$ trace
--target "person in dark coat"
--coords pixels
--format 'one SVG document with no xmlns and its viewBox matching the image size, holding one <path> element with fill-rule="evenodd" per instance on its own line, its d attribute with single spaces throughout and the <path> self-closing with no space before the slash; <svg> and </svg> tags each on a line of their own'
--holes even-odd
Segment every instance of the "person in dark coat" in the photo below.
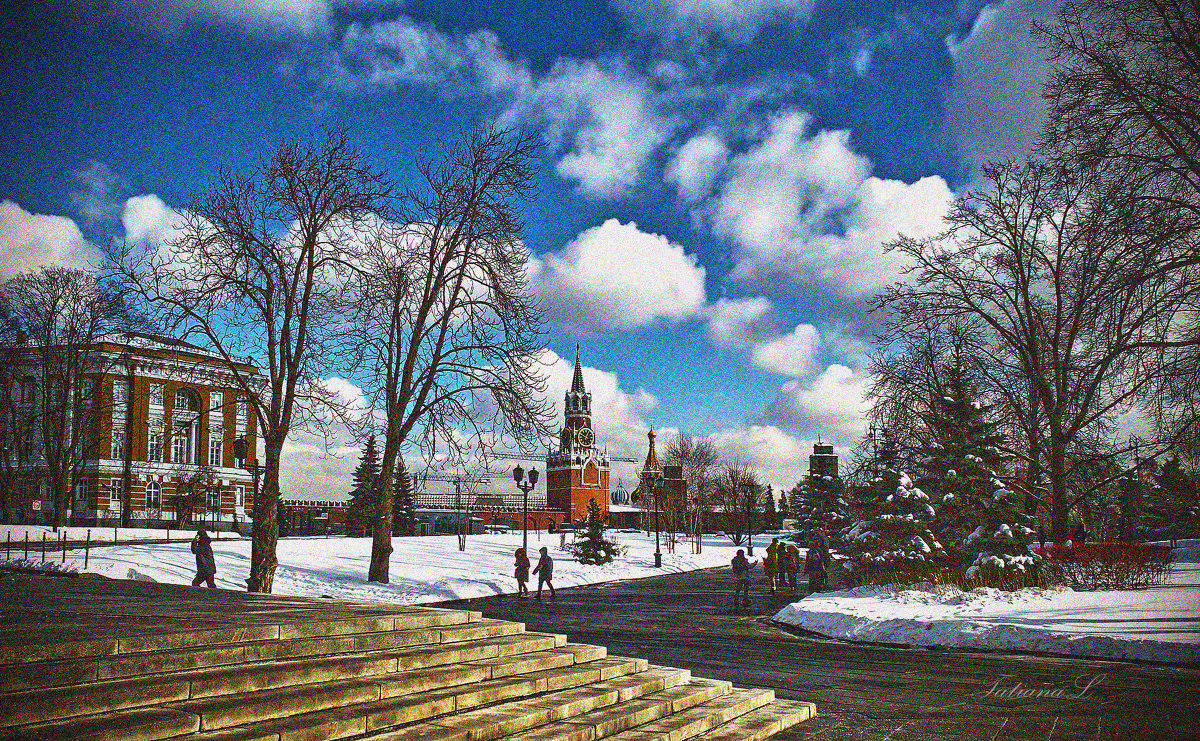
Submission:
<svg viewBox="0 0 1200 741">
<path fill-rule="evenodd" d="M 797 579 L 801 556 L 799 550 L 795 544 L 788 544 L 785 548 L 781 550 L 781 570 L 783 574 L 783 579 L 787 584 L 790 589 L 791 593 L 795 594 L 797 587 Z"/>
<path fill-rule="evenodd" d="M 553 569 L 553 559 L 549 556 L 547 547 L 540 548 L 540 555 L 539 562 L 532 572 L 539 575 L 539 580 L 537 592 L 534 598 L 540 601 L 543 584 L 549 587 L 551 599 L 556 599 L 555 589 L 552 583 Z"/>
<path fill-rule="evenodd" d="M 1045 549 L 1046 537 L 1045 531 L 1043 526 L 1039 525 L 1037 533 L 1037 537 L 1039 544 L 1039 549 Z"/>
<path fill-rule="evenodd" d="M 744 605 L 749 607 L 750 568 L 754 565 L 746 559 L 744 550 L 739 549 L 731 563 L 732 569 L 735 579 L 735 609 L 743 599 Z"/>
<path fill-rule="evenodd" d="M 804 573 L 809 576 L 809 583 L 808 594 L 812 594 L 823 590 L 826 572 L 826 567 L 819 546 L 813 544 L 808 550 L 805 559 Z"/>
<path fill-rule="evenodd" d="M 208 588 L 216 588 L 214 577 L 216 572 L 215 559 L 211 545 L 210 537 L 202 527 L 191 542 L 191 549 L 196 559 L 197 573 L 192 582 L 192 586 L 199 586 L 206 581 Z"/>
<path fill-rule="evenodd" d="M 530 562 L 527 556 L 524 548 L 517 548 L 515 555 L 515 568 L 514 575 L 518 584 L 518 597 L 525 598 L 528 594 L 527 582 L 529 577 Z"/>
</svg>

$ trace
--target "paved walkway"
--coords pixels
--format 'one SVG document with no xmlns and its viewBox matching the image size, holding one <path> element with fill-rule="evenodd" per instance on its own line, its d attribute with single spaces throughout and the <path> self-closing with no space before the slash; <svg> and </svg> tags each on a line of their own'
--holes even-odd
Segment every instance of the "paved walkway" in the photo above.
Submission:
<svg viewBox="0 0 1200 741">
<path fill-rule="evenodd" d="M 997 740 L 1007 739 L 1129 741 L 1135 739 L 1200 740 L 1200 669 L 1086 660 L 857 645 L 787 633 L 763 621 L 792 597 L 764 598 L 760 572 L 751 609 L 733 609 L 728 577 L 725 572 L 703 571 L 560 590 L 556 600 L 541 603 L 504 596 L 457 602 L 490 617 L 525 622 L 529 629 L 569 634 L 572 640 L 604 645 L 616 653 L 649 658 L 652 662 L 692 669 L 698 675 L 731 681 L 740 686 L 774 688 L 780 697 L 816 702 L 820 718 L 805 723 L 780 739 L 927 741 L 936 739 Z"/>
</svg>

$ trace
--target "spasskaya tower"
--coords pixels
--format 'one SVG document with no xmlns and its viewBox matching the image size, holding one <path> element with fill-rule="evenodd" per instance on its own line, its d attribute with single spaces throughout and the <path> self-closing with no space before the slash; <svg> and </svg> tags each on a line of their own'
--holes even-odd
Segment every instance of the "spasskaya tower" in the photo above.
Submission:
<svg viewBox="0 0 1200 741">
<path fill-rule="evenodd" d="M 597 447 L 591 420 L 591 394 L 585 390 L 578 346 L 571 389 L 565 393 L 565 423 L 559 435 L 558 446 L 548 454 L 546 465 L 547 502 L 549 506 L 566 512 L 571 522 L 585 520 L 589 501 L 595 499 L 606 522 L 608 517 L 610 463 L 608 454 Z"/>
</svg>

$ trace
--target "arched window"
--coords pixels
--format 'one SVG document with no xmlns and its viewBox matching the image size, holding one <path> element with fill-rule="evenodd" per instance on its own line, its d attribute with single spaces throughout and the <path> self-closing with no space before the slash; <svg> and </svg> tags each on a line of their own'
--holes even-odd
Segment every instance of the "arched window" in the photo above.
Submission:
<svg viewBox="0 0 1200 741">
<path fill-rule="evenodd" d="M 199 412 L 199 407 L 196 395 L 191 390 L 184 388 L 176 390 L 175 397 L 175 405 L 174 407 L 176 412 L 184 411 Z"/>
<path fill-rule="evenodd" d="M 149 481 L 146 486 L 146 508 L 148 517 L 156 517 L 160 515 L 162 504 L 162 490 L 161 485 L 156 481 Z"/>
</svg>

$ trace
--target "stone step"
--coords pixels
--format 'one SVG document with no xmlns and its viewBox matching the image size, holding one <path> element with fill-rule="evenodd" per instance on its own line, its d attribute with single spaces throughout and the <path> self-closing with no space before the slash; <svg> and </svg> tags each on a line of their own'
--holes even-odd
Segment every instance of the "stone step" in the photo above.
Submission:
<svg viewBox="0 0 1200 741">
<path fill-rule="evenodd" d="M 445 726 L 426 727 L 432 718 L 446 717 L 449 723 L 468 713 L 515 705 L 541 693 L 544 698 L 548 689 L 559 687 L 586 689 L 588 683 L 610 683 L 645 675 L 641 679 L 595 692 L 609 694 L 615 703 L 620 692 L 632 696 L 662 687 L 666 679 L 640 659 L 606 658 L 572 667 L 513 676 L 445 689 L 412 693 L 365 703 L 270 719 L 251 724 L 188 736 L 189 741 L 252 741 L 258 739 L 301 741 L 338 739 L 368 733 L 370 738 L 420 738 L 426 732 L 440 733 L 453 730 Z M 481 722 L 476 715 L 467 727 Z"/>
<path fill-rule="evenodd" d="M 703 679 L 693 679 L 676 686 L 655 692 L 638 699 L 610 705 L 509 736 L 509 741 L 589 741 L 606 737 L 623 738 L 628 728 L 654 722 L 659 718 L 672 717 L 731 693 L 731 685 L 727 682 Z"/>
<path fill-rule="evenodd" d="M 731 689 L 725 693 L 659 720 L 619 733 L 612 737 L 612 741 L 682 741 L 692 738 L 774 701 L 774 694 L 772 690 L 753 689 L 749 690 Z"/>
<path fill-rule="evenodd" d="M 266 637 L 267 632 L 242 628 L 223 632 L 229 640 L 225 643 L 203 643 L 216 639 L 213 631 L 169 635 L 153 640 L 141 636 L 130 648 L 147 649 L 105 656 L 10 665 L 0 677 L 0 692 L 29 690 L 151 674 L 290 658 L 359 653 L 386 649 L 464 641 L 522 631 L 522 624 L 482 619 L 477 612 L 433 610 L 428 618 L 405 615 L 382 622 L 378 620 L 336 621 L 329 626 L 271 626 L 276 633 L 282 631 L 288 638 Z M 386 631 L 338 634 L 331 631 L 362 627 L 378 627 L 388 623 L 410 626 Z M 178 636 L 196 636 L 201 645 L 172 647 L 180 642 Z M 298 635 L 325 631 L 325 635 Z"/>
<path fill-rule="evenodd" d="M 12 726 L 184 700 L 208 698 L 308 684 L 380 677 L 385 697 L 412 691 L 428 684 L 420 671 L 409 671 L 411 649 L 359 655 L 284 661 L 88 684 L 56 689 L 30 691 L 0 696 L 0 726 Z M 454 651 L 430 658 L 421 650 L 424 663 L 441 659 L 443 664 L 453 663 L 467 647 L 471 655 L 491 655 L 478 663 L 477 678 L 488 679 L 515 673 L 571 665 L 581 657 L 603 656 L 603 647 L 565 645 L 565 637 L 546 634 L 520 633 L 498 639 L 490 638 L 457 643 Z M 499 673 L 487 662 L 499 662 Z M 469 672 L 463 682 L 476 681 Z"/>
<path fill-rule="evenodd" d="M 696 741 L 762 741 L 816 715 L 815 705 L 811 703 L 782 700 L 775 701 L 749 712 L 696 737 Z"/>
<path fill-rule="evenodd" d="M 0 644 L 0 665 L 15 665 L 35 662 L 95 658 L 108 656 L 271 640 L 283 640 L 363 634 L 454 625 L 482 620 L 480 612 L 434 608 L 410 608 L 396 607 L 396 613 L 383 617 L 355 618 L 280 624 L 264 624 L 167 633 L 154 633 L 130 636 L 20 645 L 9 643 Z"/>
</svg>

